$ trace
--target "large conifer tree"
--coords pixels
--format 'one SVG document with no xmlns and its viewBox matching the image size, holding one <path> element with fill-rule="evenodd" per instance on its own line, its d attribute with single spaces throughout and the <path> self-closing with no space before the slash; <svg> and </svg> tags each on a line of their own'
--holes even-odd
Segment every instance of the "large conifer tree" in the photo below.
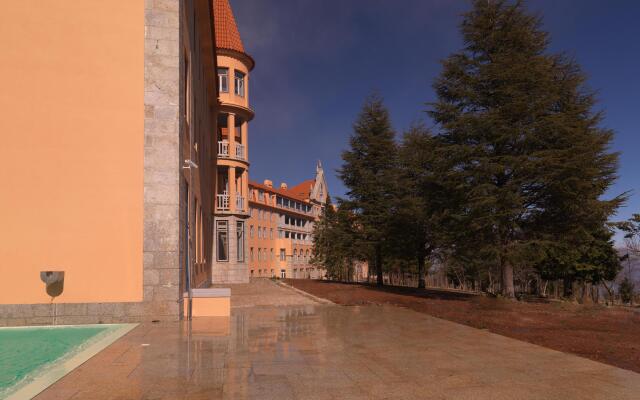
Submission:
<svg viewBox="0 0 640 400">
<path fill-rule="evenodd" d="M 602 202 L 601 196 L 615 179 L 617 155 L 607 151 L 613 132 L 600 127 L 602 115 L 592 110 L 595 102 L 594 95 L 584 87 L 585 77 L 576 64 L 562 55 L 547 54 L 549 36 L 541 28 L 541 19 L 527 13 L 522 1 L 476 0 L 472 10 L 465 14 L 461 26 L 465 48 L 443 61 L 443 72 L 434 85 L 438 98 L 428 111 L 440 129 L 439 140 L 446 150 L 443 160 L 450 168 L 441 178 L 454 198 L 462 198 L 451 219 L 456 227 L 465 226 L 465 231 L 453 236 L 452 252 L 464 255 L 470 249 L 487 264 L 496 266 L 501 270 L 503 295 L 514 296 L 513 267 L 528 261 L 532 247 L 562 244 L 574 250 L 601 233 L 607 219 L 623 199 Z M 581 253 L 575 250 L 572 260 L 565 260 L 567 265 L 578 263 Z"/>
<path fill-rule="evenodd" d="M 312 264 L 324 269 L 327 277 L 333 279 L 351 281 L 354 262 L 363 259 L 358 233 L 354 230 L 353 217 L 346 207 L 335 208 L 328 196 L 327 201 L 319 220 L 314 226 L 314 246 L 312 250 Z"/>
<path fill-rule="evenodd" d="M 420 124 L 412 127 L 404 136 L 399 149 L 399 170 L 396 191 L 398 199 L 398 212 L 393 222 L 394 232 L 400 239 L 395 241 L 402 254 L 416 262 L 418 273 L 418 288 L 425 288 L 426 261 L 438 247 L 438 238 L 441 234 L 440 225 L 444 211 L 450 204 L 451 199 L 446 197 L 439 180 L 436 162 L 438 156 L 437 142 L 429 131 L 424 125 Z"/>
<path fill-rule="evenodd" d="M 347 188 L 348 201 L 344 202 L 341 207 L 347 207 L 354 216 L 365 245 L 371 248 L 374 268 L 376 272 L 378 285 L 383 285 L 383 250 L 389 238 L 388 224 L 392 217 L 395 205 L 394 200 L 394 187 L 397 168 L 397 148 L 388 112 L 379 96 L 371 96 L 366 101 L 358 118 L 353 127 L 353 133 L 350 139 L 350 149 L 343 152 L 342 157 L 344 162 L 342 168 L 337 172 Z"/>
</svg>

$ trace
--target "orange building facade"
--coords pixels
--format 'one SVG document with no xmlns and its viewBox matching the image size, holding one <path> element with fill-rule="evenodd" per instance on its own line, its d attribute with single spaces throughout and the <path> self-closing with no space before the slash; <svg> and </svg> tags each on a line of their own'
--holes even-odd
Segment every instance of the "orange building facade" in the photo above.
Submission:
<svg viewBox="0 0 640 400">
<path fill-rule="evenodd" d="M 217 90 L 214 3 L 210 0 L 174 0 L 156 1 L 134 0 L 29 0 L 5 3 L 0 18 L 0 33 L 5 39 L 0 57 L 0 134 L 3 140 L 0 149 L 0 277 L 0 325 L 60 323 L 64 324 L 152 320 L 176 320 L 182 316 L 185 289 L 211 282 L 213 251 L 214 191 L 217 176 L 215 135 L 220 108 Z"/>
<path fill-rule="evenodd" d="M 321 214 L 327 198 L 327 187 L 322 166 L 318 163 L 315 177 L 291 188 L 285 182 L 275 189 L 271 180 L 266 180 L 262 183 L 249 182 L 249 266 L 248 272 L 251 277 L 270 277 L 301 279 L 321 279 L 324 275 L 324 270 L 311 264 L 313 241 L 313 227 Z"/>
</svg>

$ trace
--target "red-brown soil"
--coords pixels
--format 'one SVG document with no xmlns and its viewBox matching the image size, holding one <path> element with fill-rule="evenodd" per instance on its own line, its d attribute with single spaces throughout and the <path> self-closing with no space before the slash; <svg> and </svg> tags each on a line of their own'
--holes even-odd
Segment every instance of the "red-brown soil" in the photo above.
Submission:
<svg viewBox="0 0 640 400">
<path fill-rule="evenodd" d="M 388 304 L 407 308 L 430 315 L 510 337 L 630 370 L 640 372 L 640 311 L 617 307 L 591 306 L 573 304 L 565 302 L 529 303 L 445 290 L 398 287 L 387 287 L 379 288 L 373 285 L 340 283 L 325 281 L 288 279 L 287 283 L 299 289 L 341 305 Z"/>
</svg>

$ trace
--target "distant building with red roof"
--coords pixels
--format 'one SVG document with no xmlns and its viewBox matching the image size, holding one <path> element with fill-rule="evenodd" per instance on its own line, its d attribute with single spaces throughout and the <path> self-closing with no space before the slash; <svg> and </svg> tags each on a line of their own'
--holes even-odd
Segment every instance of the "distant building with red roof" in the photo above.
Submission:
<svg viewBox="0 0 640 400">
<path fill-rule="evenodd" d="M 327 199 L 327 187 L 321 163 L 318 162 L 315 177 L 290 188 L 286 183 L 281 183 L 279 187 L 274 187 L 272 181 L 266 180 L 262 183 L 249 181 L 249 276 L 256 277 L 305 278 L 317 279 L 324 276 L 324 270 L 310 264 L 313 244 L 313 227 L 320 216 Z"/>
</svg>

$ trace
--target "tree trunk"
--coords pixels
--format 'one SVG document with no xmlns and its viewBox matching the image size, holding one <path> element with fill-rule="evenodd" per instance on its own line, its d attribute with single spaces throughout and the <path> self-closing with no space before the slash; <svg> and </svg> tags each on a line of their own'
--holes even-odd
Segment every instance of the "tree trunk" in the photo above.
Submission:
<svg viewBox="0 0 640 400">
<path fill-rule="evenodd" d="M 502 293 L 504 297 L 509 298 L 514 298 L 515 294 L 513 274 L 513 266 L 509 263 L 504 263 L 502 270 Z"/>
<path fill-rule="evenodd" d="M 568 298 L 568 299 L 573 297 L 573 280 L 569 277 L 564 277 L 563 280 L 563 297 Z"/>
<path fill-rule="evenodd" d="M 426 287 L 425 276 L 425 257 L 421 255 L 422 256 L 418 256 L 417 263 L 418 261 L 418 288 L 424 288 Z"/>
<path fill-rule="evenodd" d="M 592 304 L 594 303 L 592 295 L 592 283 L 590 282 L 584 281 L 581 286 L 582 286 L 581 301 L 582 304 Z"/>
<path fill-rule="evenodd" d="M 606 282 L 603 281 L 602 284 L 605 288 L 608 294 L 607 301 L 606 299 L 606 303 L 608 306 L 610 301 L 612 305 L 614 302 L 614 298 L 613 287 L 610 288 L 606 283 Z"/>
<path fill-rule="evenodd" d="M 380 286 L 384 286 L 383 274 L 382 267 L 382 252 L 381 245 L 377 244 L 375 248 L 375 266 L 377 277 L 377 285 Z"/>
</svg>

